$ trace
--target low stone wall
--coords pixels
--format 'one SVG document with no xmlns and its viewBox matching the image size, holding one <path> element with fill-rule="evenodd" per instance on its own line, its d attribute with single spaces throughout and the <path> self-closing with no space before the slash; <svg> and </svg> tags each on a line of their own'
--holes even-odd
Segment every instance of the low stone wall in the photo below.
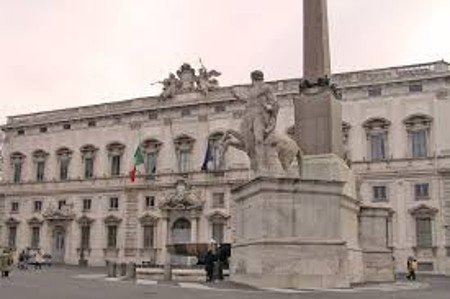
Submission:
<svg viewBox="0 0 450 299">
<path fill-rule="evenodd" d="M 174 268 L 172 271 L 172 280 L 177 281 L 198 282 L 202 282 L 206 281 L 206 273 L 204 269 L 178 269 Z M 155 280 L 157 281 L 164 280 L 164 268 L 138 268 L 136 271 L 136 278 L 146 280 Z"/>
</svg>

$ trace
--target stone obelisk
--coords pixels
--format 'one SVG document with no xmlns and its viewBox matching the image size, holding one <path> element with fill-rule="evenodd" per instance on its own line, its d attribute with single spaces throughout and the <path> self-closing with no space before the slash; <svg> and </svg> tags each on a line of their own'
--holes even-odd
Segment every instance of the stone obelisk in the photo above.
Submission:
<svg viewBox="0 0 450 299">
<path fill-rule="evenodd" d="M 303 6 L 304 22 L 303 26 L 304 30 L 303 57 L 303 78 L 300 85 L 300 97 L 294 102 L 295 110 L 295 133 L 297 142 L 303 149 L 307 155 L 329 154 L 333 153 L 340 157 L 342 156 L 341 117 L 341 107 L 339 101 L 337 101 L 337 92 L 330 80 L 330 58 L 328 24 L 327 11 L 327 0 L 303 0 Z"/>
</svg>

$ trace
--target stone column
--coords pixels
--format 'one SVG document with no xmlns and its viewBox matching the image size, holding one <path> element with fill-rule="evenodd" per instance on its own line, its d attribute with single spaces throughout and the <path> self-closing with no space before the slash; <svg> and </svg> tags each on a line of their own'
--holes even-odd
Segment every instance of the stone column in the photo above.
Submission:
<svg viewBox="0 0 450 299">
<path fill-rule="evenodd" d="M 295 115 L 295 138 L 298 144 L 302 147 L 306 154 L 313 155 L 334 153 L 340 157 L 342 156 L 342 139 L 341 126 L 342 116 L 340 103 L 336 99 L 337 93 L 330 81 L 330 63 L 328 29 L 327 12 L 326 0 L 304 0 L 304 42 L 303 46 L 304 52 L 303 79 L 300 85 L 300 97 L 294 101 Z"/>
<path fill-rule="evenodd" d="M 304 34 L 303 39 L 304 43 L 303 48 L 303 70 L 304 68 L 303 78 L 312 81 L 316 80 L 321 77 L 330 76 L 330 63 L 329 40 L 327 12 L 327 0 L 303 0 L 303 16 L 304 20 L 303 33 Z"/>
<path fill-rule="evenodd" d="M 191 221 L 191 243 L 195 243 L 197 242 L 198 230 L 198 219 L 197 217 L 193 217 Z"/>
</svg>

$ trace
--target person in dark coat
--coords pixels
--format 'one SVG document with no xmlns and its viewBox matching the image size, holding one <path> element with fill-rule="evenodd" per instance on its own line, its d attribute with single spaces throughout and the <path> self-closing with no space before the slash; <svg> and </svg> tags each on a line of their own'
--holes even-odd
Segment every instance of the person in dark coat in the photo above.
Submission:
<svg viewBox="0 0 450 299">
<path fill-rule="evenodd" d="M 213 254 L 212 250 L 208 250 L 208 251 L 205 257 L 205 269 L 207 276 L 207 282 L 211 282 L 213 281 L 213 277 L 214 263 L 216 259 L 215 255 Z"/>
</svg>

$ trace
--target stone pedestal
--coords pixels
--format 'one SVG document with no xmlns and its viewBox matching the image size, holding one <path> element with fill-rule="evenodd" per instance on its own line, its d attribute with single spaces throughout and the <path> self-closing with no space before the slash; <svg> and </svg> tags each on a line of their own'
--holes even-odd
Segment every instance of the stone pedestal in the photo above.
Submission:
<svg viewBox="0 0 450 299">
<path fill-rule="evenodd" d="M 236 204 L 236 243 L 232 246 L 230 280 L 259 287 L 292 288 L 324 288 L 349 287 L 350 283 L 348 274 L 349 266 L 346 241 L 342 238 L 341 221 L 341 206 L 347 199 L 343 196 L 344 182 L 319 180 L 304 180 L 288 178 L 258 177 L 231 191 Z"/>
<path fill-rule="evenodd" d="M 336 100 L 332 90 L 328 87 L 315 87 L 308 90 L 301 94 L 299 98 L 294 101 L 295 117 L 295 130 L 296 140 L 307 155 L 316 155 L 333 153 L 340 157 L 343 155 L 341 126 L 342 119 L 341 106 L 340 102 Z"/>
<path fill-rule="evenodd" d="M 386 208 L 366 207 L 362 207 L 360 213 L 360 241 L 363 252 L 363 261 L 364 281 L 377 282 L 395 281 L 394 271 L 395 273 L 392 249 L 390 247 L 390 234 L 392 230 L 391 224 L 392 210 Z"/>
</svg>

